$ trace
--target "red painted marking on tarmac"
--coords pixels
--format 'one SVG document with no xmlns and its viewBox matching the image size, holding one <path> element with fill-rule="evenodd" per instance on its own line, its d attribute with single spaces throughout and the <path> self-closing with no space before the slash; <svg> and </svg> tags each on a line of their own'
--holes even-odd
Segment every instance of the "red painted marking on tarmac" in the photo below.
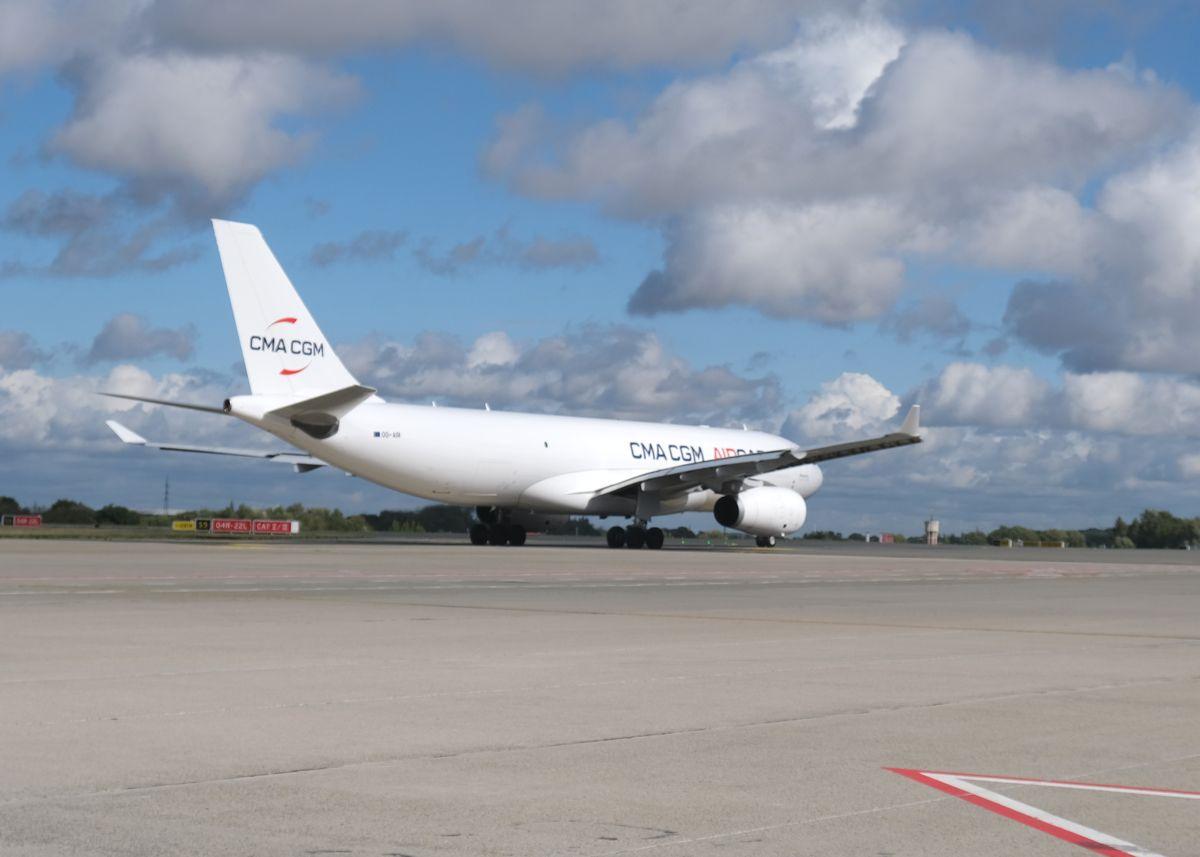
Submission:
<svg viewBox="0 0 1200 857">
<path fill-rule="evenodd" d="M 946 793 L 992 812 L 1048 834 L 1059 839 L 1109 857 L 1139 857 L 1139 855 L 1128 851 L 1118 849 L 980 796 L 967 792 L 929 776 L 915 769 L 887 768 L 886 769 Z"/>
<path fill-rule="evenodd" d="M 1059 780 L 888 767 L 884 768 L 1001 816 L 1015 821 L 1059 839 L 1108 857 L 1162 857 L 1149 850 L 1109 834 L 1059 816 L 1005 794 L 991 790 L 985 784 L 1035 785 L 1045 787 L 1195 800 L 1200 800 L 1200 792 L 1183 790 Z"/>
</svg>

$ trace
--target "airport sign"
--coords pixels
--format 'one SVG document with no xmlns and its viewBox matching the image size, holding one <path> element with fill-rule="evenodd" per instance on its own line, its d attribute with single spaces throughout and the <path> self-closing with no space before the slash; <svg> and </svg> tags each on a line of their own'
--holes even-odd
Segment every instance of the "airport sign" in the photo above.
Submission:
<svg viewBox="0 0 1200 857">
<path fill-rule="evenodd" d="M 291 534 L 299 532 L 299 521 L 287 520 L 253 520 L 253 532 L 257 534 Z"/>
</svg>

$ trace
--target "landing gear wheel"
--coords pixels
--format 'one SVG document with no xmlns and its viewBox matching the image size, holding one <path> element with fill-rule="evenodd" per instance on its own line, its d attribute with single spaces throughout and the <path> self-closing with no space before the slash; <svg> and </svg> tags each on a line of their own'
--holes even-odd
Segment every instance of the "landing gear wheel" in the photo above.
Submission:
<svg viewBox="0 0 1200 857">
<path fill-rule="evenodd" d="M 488 543 L 494 546 L 498 546 L 506 544 L 509 536 L 508 527 L 501 524 L 492 524 L 488 530 Z"/>
<path fill-rule="evenodd" d="M 665 535 L 662 529 L 657 527 L 653 527 L 645 530 L 645 541 L 646 547 L 652 550 L 657 550 L 662 548 L 665 539 Z"/>
<path fill-rule="evenodd" d="M 526 543 L 527 533 L 523 526 L 514 524 L 508 526 L 508 541 L 511 546 L 521 546 Z"/>
<path fill-rule="evenodd" d="M 634 526 L 626 529 L 626 547 L 633 549 L 640 549 L 646 544 L 646 531 L 641 527 Z"/>
<path fill-rule="evenodd" d="M 620 548 L 624 546 L 626 541 L 626 533 L 625 529 L 619 526 L 613 526 L 607 531 L 606 536 L 608 547 L 613 548 Z"/>
<path fill-rule="evenodd" d="M 487 525 L 482 523 L 477 523 L 472 525 L 469 532 L 470 540 L 473 545 L 484 545 L 488 543 L 489 537 L 489 529 Z"/>
<path fill-rule="evenodd" d="M 756 539 L 757 546 L 761 548 L 770 548 L 775 546 L 776 542 L 776 538 L 773 536 L 758 536 Z"/>
</svg>

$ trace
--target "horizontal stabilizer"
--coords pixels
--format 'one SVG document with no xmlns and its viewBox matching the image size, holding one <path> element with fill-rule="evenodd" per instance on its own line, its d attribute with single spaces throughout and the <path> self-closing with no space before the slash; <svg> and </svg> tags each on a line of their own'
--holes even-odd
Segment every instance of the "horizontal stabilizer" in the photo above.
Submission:
<svg viewBox="0 0 1200 857">
<path fill-rule="evenodd" d="M 225 408 L 192 403 L 187 403 L 169 400 L 103 391 L 101 391 L 100 395 L 146 403 L 221 414 L 226 414 Z"/>
<path fill-rule="evenodd" d="M 309 398 L 300 400 L 270 411 L 270 414 L 285 418 L 289 418 L 297 414 L 318 412 L 341 416 L 373 396 L 377 390 L 373 388 L 355 384 Z"/>
<path fill-rule="evenodd" d="M 106 424 L 119 438 L 124 443 L 134 445 L 146 445 L 146 439 L 136 433 L 115 420 L 107 420 Z"/>
<path fill-rule="evenodd" d="M 105 422 L 123 443 L 148 447 L 166 451 L 195 453 L 259 459 L 295 465 L 298 472 L 306 472 L 326 465 L 323 461 L 298 451 L 264 451 L 219 447 L 209 447 L 149 441 L 115 420 L 109 420 Z"/>
</svg>

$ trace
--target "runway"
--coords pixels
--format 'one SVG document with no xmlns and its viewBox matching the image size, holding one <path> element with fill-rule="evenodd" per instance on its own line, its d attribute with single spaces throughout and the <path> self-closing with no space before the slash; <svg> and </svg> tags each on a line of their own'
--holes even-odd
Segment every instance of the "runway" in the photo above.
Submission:
<svg viewBox="0 0 1200 857">
<path fill-rule="evenodd" d="M 1084 854 L 1078 844 L 1021 818 L 893 769 L 1145 787 L 1161 794 L 1008 782 L 971 782 L 1043 814 L 1163 855 L 1200 855 L 1200 800 L 1164 793 L 1200 791 L 1200 565 L 1181 553 L 964 550 L 633 551 L 547 546 L 493 548 L 454 544 L 169 543 L 3 540 L 0 549 L 0 849 L 4 855 L 583 855 L 845 855 Z"/>
</svg>

